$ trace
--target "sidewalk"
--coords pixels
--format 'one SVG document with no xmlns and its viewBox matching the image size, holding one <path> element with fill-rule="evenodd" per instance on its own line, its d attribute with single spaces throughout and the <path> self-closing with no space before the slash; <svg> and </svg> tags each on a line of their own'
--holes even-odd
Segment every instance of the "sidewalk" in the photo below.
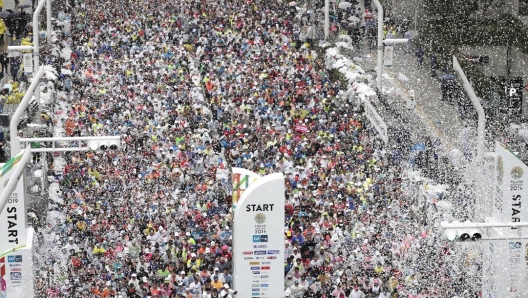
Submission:
<svg viewBox="0 0 528 298">
<path fill-rule="evenodd" d="M 384 90 L 388 90 L 392 86 L 401 94 L 406 98 L 410 98 L 410 91 L 414 89 L 416 105 L 415 112 L 422 121 L 429 133 L 439 137 L 446 146 L 448 150 L 461 147 L 461 134 L 466 122 L 460 118 L 457 107 L 441 101 L 442 96 L 439 79 L 431 77 L 428 65 L 429 59 L 424 59 L 424 68 L 418 71 L 417 62 L 413 53 L 404 54 L 405 45 L 396 45 L 393 56 L 393 66 L 389 67 L 384 67 L 383 74 Z M 376 75 L 377 51 L 369 52 L 363 44 L 362 48 L 356 52 L 356 60 L 359 65 L 375 77 Z"/>
</svg>

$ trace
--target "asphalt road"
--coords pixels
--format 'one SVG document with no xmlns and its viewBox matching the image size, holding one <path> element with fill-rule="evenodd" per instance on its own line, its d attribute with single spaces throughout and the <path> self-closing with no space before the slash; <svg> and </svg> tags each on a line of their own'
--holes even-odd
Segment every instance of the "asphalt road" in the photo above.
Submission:
<svg viewBox="0 0 528 298">
<path fill-rule="evenodd" d="M 393 57 L 393 65 L 390 67 L 384 67 L 383 72 L 384 80 L 384 90 L 392 87 L 403 96 L 404 99 L 408 99 L 413 89 L 416 103 L 416 107 L 413 112 L 416 116 L 420 118 L 423 125 L 430 135 L 440 138 L 447 148 L 447 149 L 460 148 L 466 145 L 466 140 L 460 137 L 466 124 L 470 126 L 474 126 L 474 121 L 462 119 L 457 110 L 456 105 L 452 105 L 441 101 L 442 96 L 439 79 L 431 77 L 428 65 L 429 59 L 424 59 L 424 66 L 422 70 L 418 70 L 418 64 L 413 53 L 408 54 L 404 53 L 405 45 L 397 45 L 395 49 Z M 375 78 L 376 70 L 377 55 L 376 51 L 369 52 L 364 45 L 360 50 L 352 54 L 361 60 L 356 62 L 365 70 L 370 72 Z M 402 102 L 395 102 L 395 104 L 405 104 Z"/>
</svg>

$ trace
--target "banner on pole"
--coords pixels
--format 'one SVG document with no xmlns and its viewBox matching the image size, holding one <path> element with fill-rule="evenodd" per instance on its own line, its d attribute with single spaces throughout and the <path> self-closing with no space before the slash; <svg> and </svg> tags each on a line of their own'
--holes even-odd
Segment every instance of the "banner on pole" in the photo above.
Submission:
<svg viewBox="0 0 528 298">
<path fill-rule="evenodd" d="M 528 222 L 528 211 L 526 207 L 528 207 L 528 167 L 512 152 L 505 146 L 496 141 L 497 167 L 497 178 L 499 190 L 497 192 L 498 196 L 502 192 L 502 212 L 504 221 L 519 222 Z"/>
<path fill-rule="evenodd" d="M 10 250 L 20 248 L 26 246 L 26 216 L 25 195 L 24 178 L 22 175 L 17 183 L 15 190 L 11 194 L 3 210 L 0 210 L 0 255 Z M 0 170 L 0 185 L 5 186 L 11 177 L 15 167 L 20 166 L 19 162 L 26 151 L 22 151 L 14 157 L 7 161 Z"/>
<path fill-rule="evenodd" d="M 24 71 L 26 74 L 33 73 L 33 61 L 32 54 L 30 53 L 24 53 L 23 56 Z"/>
<path fill-rule="evenodd" d="M 483 252 L 483 294 L 487 297 L 507 298 L 528 297 L 528 289 L 525 285 L 528 281 L 528 241 L 521 239 L 490 241 Z M 496 173 L 494 179 L 495 191 L 493 199 L 492 214 L 492 221 L 517 222 L 528 222 L 527 197 L 527 183 L 528 167 L 512 152 L 503 144 L 496 142 L 495 149 L 496 166 L 492 170 Z M 519 229 L 513 229 L 505 228 L 500 230 L 490 229 L 490 233 L 494 236 L 519 238 L 519 236 L 528 236 L 528 231 L 519 235 Z"/>
<path fill-rule="evenodd" d="M 393 62 L 393 57 L 394 47 L 392 46 L 385 46 L 384 51 L 384 66 L 388 67 L 392 66 Z"/>
</svg>

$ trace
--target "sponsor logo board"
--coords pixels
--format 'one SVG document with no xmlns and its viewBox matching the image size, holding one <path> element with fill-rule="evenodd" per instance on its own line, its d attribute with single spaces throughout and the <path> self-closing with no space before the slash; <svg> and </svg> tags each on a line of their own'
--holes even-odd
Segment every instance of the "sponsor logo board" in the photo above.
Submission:
<svg viewBox="0 0 528 298">
<path fill-rule="evenodd" d="M 8 261 L 9 263 L 18 262 L 22 262 L 22 255 L 11 255 L 13 256 L 8 256 Z"/>
<path fill-rule="evenodd" d="M 21 272 L 10 272 L 10 279 L 13 280 L 20 280 L 22 279 L 22 275 Z"/>
</svg>

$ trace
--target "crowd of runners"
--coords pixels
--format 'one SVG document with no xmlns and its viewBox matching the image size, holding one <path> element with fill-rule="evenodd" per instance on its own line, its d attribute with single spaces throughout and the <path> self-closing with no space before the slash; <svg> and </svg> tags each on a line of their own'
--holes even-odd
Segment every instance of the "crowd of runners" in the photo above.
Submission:
<svg viewBox="0 0 528 298">
<path fill-rule="evenodd" d="M 182 1 L 98 1 L 69 1 L 64 9 L 72 18 L 71 36 L 67 37 L 72 55 L 58 61 L 67 72 L 58 79 L 61 86 L 60 111 L 55 117 L 56 131 L 66 136 L 121 136 L 122 145 L 119 150 L 96 151 L 55 154 L 64 164 L 53 169 L 59 182 L 63 201 L 55 212 L 59 214 L 40 230 L 46 242 L 38 249 L 43 260 L 35 297 L 237 297 L 236 289 L 232 289 L 231 167 L 241 167 L 263 175 L 282 171 L 286 175 L 285 262 L 284 297 L 451 297 L 459 271 L 447 268 L 450 248 L 433 234 L 432 220 L 423 214 L 434 214 L 434 205 L 423 201 L 407 173 L 407 149 L 382 144 L 360 106 L 342 102 L 345 87 L 324 68 L 323 56 L 311 40 L 299 40 L 299 32 L 305 30 L 287 2 L 258 0 Z"/>
</svg>

